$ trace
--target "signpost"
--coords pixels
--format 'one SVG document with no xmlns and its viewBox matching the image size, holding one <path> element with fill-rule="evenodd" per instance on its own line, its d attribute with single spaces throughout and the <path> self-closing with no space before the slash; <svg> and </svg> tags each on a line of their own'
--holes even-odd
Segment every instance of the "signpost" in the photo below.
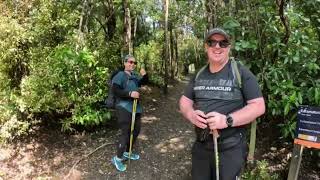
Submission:
<svg viewBox="0 0 320 180">
<path fill-rule="evenodd" d="M 294 147 L 291 161 L 289 170 L 288 179 L 286 180 L 297 180 L 302 157 L 302 155 L 304 147 L 311 148 L 315 148 L 320 149 L 320 107 L 304 106 L 300 106 L 298 110 L 297 121 L 296 133 L 294 141 Z"/>
</svg>

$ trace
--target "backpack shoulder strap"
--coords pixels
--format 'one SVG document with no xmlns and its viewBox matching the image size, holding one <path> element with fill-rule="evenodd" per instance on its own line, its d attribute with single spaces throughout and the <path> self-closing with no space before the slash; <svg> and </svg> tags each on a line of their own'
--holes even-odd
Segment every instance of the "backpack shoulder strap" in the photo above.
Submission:
<svg viewBox="0 0 320 180">
<path fill-rule="evenodd" d="M 238 84 L 240 88 L 241 90 L 242 88 L 242 81 L 238 66 L 238 64 L 232 56 L 231 58 L 231 66 L 233 75 L 236 77 Z"/>
<path fill-rule="evenodd" d="M 257 121 L 255 120 L 251 122 L 250 134 L 249 151 L 247 159 L 248 163 L 253 163 L 254 159 L 254 153 L 256 145 L 257 129 Z M 232 70 L 237 79 L 238 83 L 240 87 L 241 90 L 242 88 L 242 83 L 241 76 L 239 71 L 238 64 L 234 59 L 232 56 L 231 60 L 231 64 Z"/>
<path fill-rule="evenodd" d="M 207 64 L 203 66 L 197 73 L 195 77 L 195 80 L 197 80 L 199 76 L 208 66 L 208 64 Z"/>
<path fill-rule="evenodd" d="M 130 77 L 129 76 L 125 71 L 119 71 L 119 73 L 123 73 L 124 78 L 125 76 L 126 82 L 127 83 L 125 83 L 123 88 L 125 89 L 128 85 Z"/>
<path fill-rule="evenodd" d="M 254 155 L 256 140 L 256 133 L 257 121 L 255 120 L 251 122 L 250 137 L 249 148 L 248 157 L 247 155 L 247 160 L 249 163 L 253 163 L 254 159 Z M 234 76 L 235 75 L 238 82 L 238 84 L 241 90 L 242 90 L 242 83 L 241 76 L 239 71 L 238 64 L 232 56 L 231 61 L 231 65 Z"/>
<path fill-rule="evenodd" d="M 254 161 L 254 155 L 256 140 L 256 133 L 257 121 L 255 120 L 251 122 L 250 137 L 249 148 L 248 157 L 247 155 L 247 160 L 249 163 L 253 163 Z"/>
</svg>

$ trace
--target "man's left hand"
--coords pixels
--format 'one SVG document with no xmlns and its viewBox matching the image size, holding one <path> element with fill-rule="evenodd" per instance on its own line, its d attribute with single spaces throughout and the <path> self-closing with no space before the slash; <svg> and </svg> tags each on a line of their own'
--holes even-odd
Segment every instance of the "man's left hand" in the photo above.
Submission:
<svg viewBox="0 0 320 180">
<path fill-rule="evenodd" d="M 226 116 L 223 114 L 216 112 L 211 112 L 207 114 L 206 115 L 207 121 L 210 129 L 213 130 L 219 129 L 223 129 L 228 127 L 226 121 Z"/>
</svg>

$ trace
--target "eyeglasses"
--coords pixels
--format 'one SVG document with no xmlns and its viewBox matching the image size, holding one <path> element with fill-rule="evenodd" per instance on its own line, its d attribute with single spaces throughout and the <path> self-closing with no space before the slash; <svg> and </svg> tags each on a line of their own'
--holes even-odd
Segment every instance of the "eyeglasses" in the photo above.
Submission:
<svg viewBox="0 0 320 180">
<path fill-rule="evenodd" d="M 126 61 L 130 64 L 138 65 L 137 64 L 137 62 L 135 61 Z"/>
<path fill-rule="evenodd" d="M 214 40 L 208 40 L 207 43 L 209 47 L 215 47 L 218 43 L 219 45 L 219 47 L 224 48 L 228 47 L 230 44 L 227 40 L 218 41 Z"/>
</svg>

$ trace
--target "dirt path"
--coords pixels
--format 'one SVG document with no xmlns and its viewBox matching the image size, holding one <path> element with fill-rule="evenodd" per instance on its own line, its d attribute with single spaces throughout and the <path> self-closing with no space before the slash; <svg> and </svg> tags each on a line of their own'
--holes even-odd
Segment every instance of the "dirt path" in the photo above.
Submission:
<svg viewBox="0 0 320 180">
<path fill-rule="evenodd" d="M 181 95 L 184 85 L 181 83 L 177 83 L 175 87 L 169 86 L 169 95 L 165 96 L 160 93 L 159 89 L 153 89 L 151 93 L 149 90 L 145 91 L 143 101 L 145 112 L 142 118 L 142 129 L 139 137 L 138 146 L 138 150 L 141 155 L 141 160 L 137 161 L 131 161 L 126 172 L 122 173 L 116 171 L 114 167 L 110 165 L 109 160 L 113 155 L 115 151 L 114 146 L 109 148 L 106 154 L 107 161 L 102 165 L 106 167 L 105 174 L 98 175 L 92 172 L 86 175 L 87 179 L 122 179 L 145 180 L 157 179 L 158 180 L 175 180 L 180 179 L 182 180 L 189 179 L 190 175 L 191 161 L 190 151 L 193 138 L 192 126 L 186 122 L 178 112 L 178 101 Z"/>
<path fill-rule="evenodd" d="M 123 179 L 142 180 L 149 180 L 153 179 L 160 180 L 174 180 L 178 179 L 185 180 L 190 179 L 191 158 L 190 153 L 191 146 L 193 139 L 193 129 L 191 125 L 184 120 L 178 111 L 178 101 L 185 85 L 183 82 L 176 82 L 174 87 L 169 85 L 169 96 L 164 96 L 158 88 L 145 87 L 143 91 L 143 101 L 145 113 L 142 118 L 142 128 L 137 145 L 137 149 L 141 156 L 140 161 L 131 161 L 125 173 L 117 171 L 110 163 L 111 158 L 115 153 L 115 145 L 113 144 L 119 132 L 115 126 L 115 119 L 94 132 L 87 133 L 85 132 L 69 135 L 61 133 L 59 127 L 43 127 L 34 130 L 34 135 L 9 146 L 0 148 L 0 179 L 76 179 L 80 175 L 82 179 L 98 179 L 119 180 Z M 105 143 L 109 144 L 97 150 L 89 156 L 85 157 L 87 155 L 98 147 Z M 81 160 L 75 167 L 70 176 L 66 177 L 73 165 L 80 160 Z"/>
<path fill-rule="evenodd" d="M 41 126 L 34 129 L 32 135 L 8 146 L 4 147 L 0 147 L 0 180 L 4 180 L 11 179 L 18 180 L 22 179 L 51 180 L 69 179 L 74 180 L 82 179 L 89 180 L 191 180 L 191 146 L 194 139 L 193 128 L 191 124 L 186 122 L 178 111 L 178 101 L 187 82 L 173 82 L 174 86 L 169 86 L 169 95 L 165 96 L 160 92 L 159 88 L 153 87 L 148 87 L 144 88 L 142 101 L 145 112 L 142 118 L 142 128 L 137 145 L 136 151 L 140 152 L 141 158 L 139 161 L 133 161 L 129 164 L 126 172 L 119 172 L 110 164 L 111 157 L 115 155 L 115 147 L 114 143 L 119 133 L 115 125 L 116 120 L 110 121 L 106 124 L 90 131 L 85 131 L 70 135 L 61 133 L 59 125 Z M 257 136 L 256 160 L 265 160 L 269 163 L 268 170 L 272 173 L 276 173 L 280 175 L 279 179 L 286 179 L 292 146 L 292 143 L 285 143 L 279 137 L 277 125 L 271 125 L 266 122 L 261 122 L 258 127 Z M 306 156 L 302 162 L 299 180 L 320 180 L 320 170 L 312 160 L 311 156 Z M 70 170 L 74 165 L 74 170 L 69 174 Z M 97 148 L 104 144 L 108 144 L 98 149 Z M 47 121 L 53 121 L 49 117 Z M 67 173 L 71 176 L 66 177 Z M 91 153 L 93 153 L 89 156 L 85 156 Z M 310 153 L 308 150 L 305 154 Z M 80 162 L 75 166 L 76 162 Z"/>
</svg>

